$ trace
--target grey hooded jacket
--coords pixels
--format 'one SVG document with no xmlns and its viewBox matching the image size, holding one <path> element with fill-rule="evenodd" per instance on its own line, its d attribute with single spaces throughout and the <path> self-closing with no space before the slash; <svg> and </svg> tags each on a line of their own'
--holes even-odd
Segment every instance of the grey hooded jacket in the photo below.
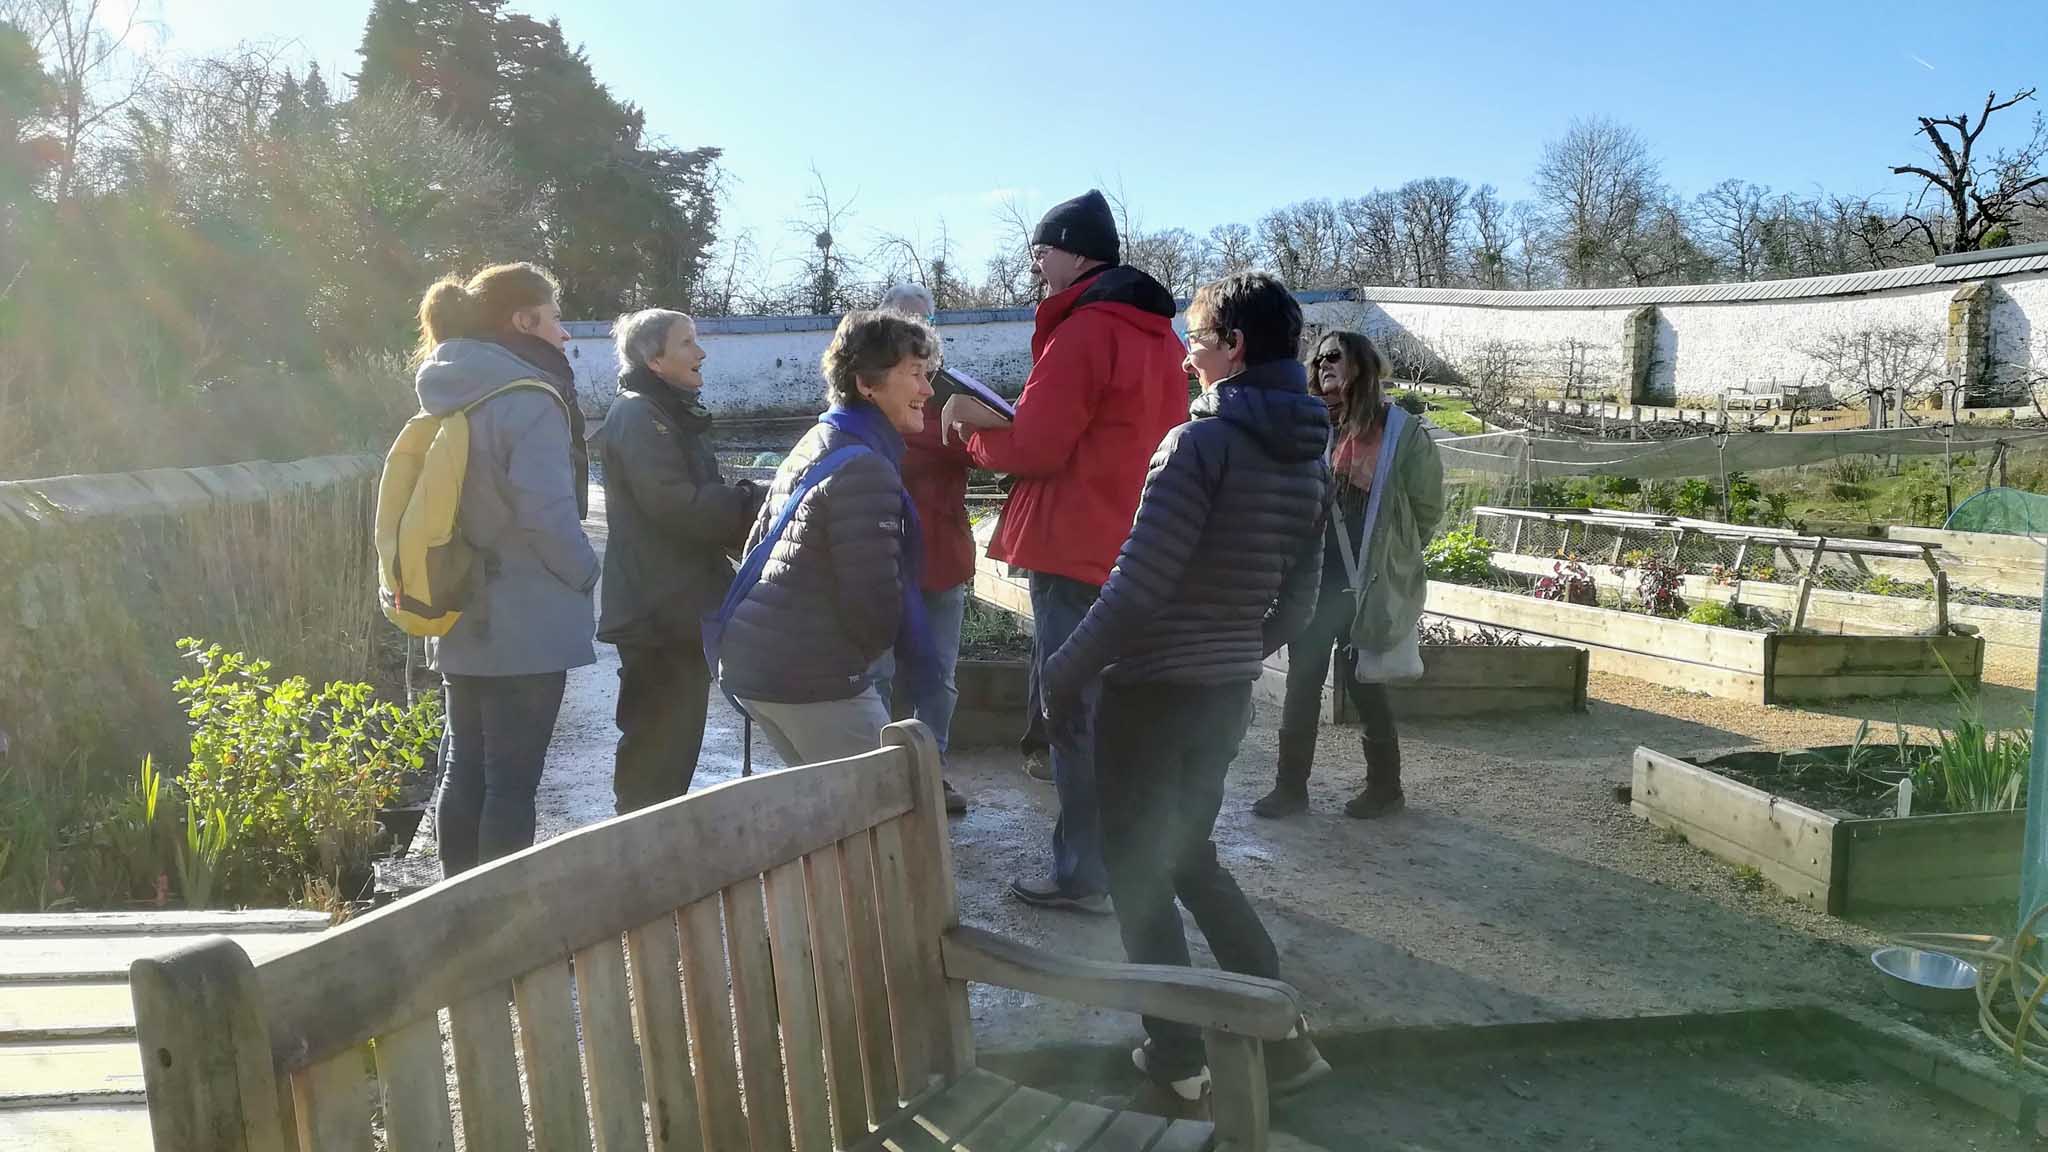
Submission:
<svg viewBox="0 0 2048 1152">
<path fill-rule="evenodd" d="M 433 667 L 447 675 L 506 676 L 557 672 L 594 663 L 592 591 L 600 573 L 600 563 L 578 519 L 569 422 L 562 400 L 539 388 L 521 388 L 492 398 L 469 411 L 470 448 L 457 528 L 478 552 L 484 574 L 453 630 L 429 646 Z M 416 384 L 422 411 L 449 414 L 508 384 L 529 379 L 545 384 L 544 372 L 492 341 L 456 340 L 439 345 L 418 372 Z"/>
</svg>

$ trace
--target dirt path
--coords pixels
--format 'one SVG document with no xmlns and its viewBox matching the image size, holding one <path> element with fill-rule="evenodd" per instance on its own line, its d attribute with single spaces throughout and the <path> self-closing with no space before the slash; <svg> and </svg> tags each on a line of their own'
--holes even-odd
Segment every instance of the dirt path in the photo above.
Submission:
<svg viewBox="0 0 2048 1152">
<path fill-rule="evenodd" d="M 1878 1004 L 1880 993 L 1865 957 L 1877 932 L 1803 909 L 1771 890 L 1746 888 L 1733 870 L 1637 821 L 1613 796 L 1637 743 L 1678 751 L 1755 742 L 1795 745 L 1847 742 L 1865 717 L 1886 731 L 1895 714 L 1912 723 L 1946 715 L 1945 703 L 1859 705 L 1828 712 L 1746 706 L 1596 674 L 1589 714 L 1418 721 L 1403 728 L 1408 811 L 1371 823 L 1345 819 L 1337 808 L 1363 781 L 1356 729 L 1324 729 L 1309 816 L 1277 824 L 1252 818 L 1249 803 L 1269 786 L 1278 711 L 1263 704 L 1234 769 L 1216 838 L 1228 862 L 1261 909 L 1280 947 L 1286 976 L 1309 996 L 1318 1026 L 1353 1029 L 1386 1025 L 1484 1023 L 1709 1011 L 1849 1000 Z M 1072 954 L 1121 959 L 1114 921 L 1026 909 L 1005 893 L 1008 880 L 1044 868 L 1053 789 L 1024 777 L 1010 748 L 964 750 L 950 769 L 975 806 L 952 826 L 964 919 Z M 609 816 L 617 656 L 603 647 L 598 665 L 574 672 L 539 798 L 543 837 Z M 1136 1039 L 1137 1020 L 980 988 L 972 1001 L 979 1039 L 989 1049 Z M 714 700 L 697 787 L 729 780 L 739 773 L 739 720 L 726 704 Z M 1987 707 L 2010 721 L 2026 697 L 2032 668 L 1994 666 Z M 1885 926 L 1998 930 L 2005 909 L 1901 919 Z M 773 768 L 775 755 L 757 738 L 756 769 Z"/>
</svg>

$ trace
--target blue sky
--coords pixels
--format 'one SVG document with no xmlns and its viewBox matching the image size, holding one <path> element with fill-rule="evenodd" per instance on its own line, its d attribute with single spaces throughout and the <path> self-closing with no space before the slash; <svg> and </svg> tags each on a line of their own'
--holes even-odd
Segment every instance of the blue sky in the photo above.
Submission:
<svg viewBox="0 0 2048 1152">
<path fill-rule="evenodd" d="M 714 4 L 653 0 L 512 0 L 511 9 L 558 18 L 616 94 L 646 108 L 651 128 L 678 145 L 718 144 L 733 179 L 727 226 L 750 229 L 764 255 L 794 256 L 800 242 L 787 231 L 817 167 L 854 210 L 846 230 L 862 250 L 880 230 L 934 237 L 943 219 L 962 261 L 976 274 L 995 241 L 994 201 L 1012 193 L 1031 215 L 1092 185 L 1121 186 L 1147 228 L 1253 221 L 1268 208 L 1312 196 L 1349 196 L 1425 175 L 1495 183 L 1509 201 L 1525 195 L 1543 144 L 1579 115 L 1603 114 L 1637 128 L 1660 158 L 1667 181 L 1689 196 L 1730 175 L 1788 190 L 1882 193 L 1906 188 L 1886 168 L 1919 157 L 1913 116 L 1979 108 L 1987 91 L 2048 84 L 2048 20 L 2034 0 L 2007 3 L 1695 2 L 1246 3 L 1196 2 L 865 4 L 754 0 Z M 246 41 L 291 41 L 296 56 L 350 72 L 369 0 L 143 0 L 172 52 L 202 55 Z"/>
</svg>

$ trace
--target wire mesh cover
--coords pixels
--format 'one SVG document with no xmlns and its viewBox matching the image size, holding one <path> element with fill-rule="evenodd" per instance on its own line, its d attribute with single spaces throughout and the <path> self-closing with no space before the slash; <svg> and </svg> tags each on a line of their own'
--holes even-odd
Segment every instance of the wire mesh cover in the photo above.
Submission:
<svg viewBox="0 0 2048 1152">
<path fill-rule="evenodd" d="M 2048 438 L 2048 430 L 1962 426 L 1850 431 L 1732 433 L 1652 442 L 1569 439 L 1513 431 L 1440 439 L 1437 445 L 1446 467 L 1537 479 L 1550 477 L 1596 475 L 1658 479 L 1714 476 L 1723 472 L 1746 472 L 1815 464 L 1850 455 L 1934 455 L 2002 444 L 2016 444 Z"/>
<path fill-rule="evenodd" d="M 1816 589 L 1887 597 L 1882 632 L 1931 628 L 1938 618 L 1932 574 L 1923 561 L 1823 549 L 1816 564 L 1812 542 L 1794 543 L 1781 534 L 1747 534 L 1741 527 L 1717 526 L 1718 531 L 1704 531 L 1646 517 L 1639 523 L 1553 513 L 1554 519 L 1531 518 L 1500 509 L 1476 509 L 1474 530 L 1494 552 L 1585 566 L 1609 599 L 1625 604 L 1640 595 L 1633 580 L 1647 564 L 1669 565 L 1680 573 L 1729 589 L 1764 621 L 1782 626 L 1789 622 L 1776 597 L 1740 591 L 1744 582 L 1793 586 L 1810 571 Z M 1833 611 L 1808 624 L 1828 631 L 1851 624 L 1850 613 Z M 1549 573 L 1548 566 L 1524 564 L 1521 579 Z M 1853 616 L 1868 616 L 1868 601 Z"/>
<path fill-rule="evenodd" d="M 1999 487 L 1986 490 L 1966 500 L 1954 510 L 1944 526 L 1947 530 L 1995 533 L 2037 537 L 2048 536 L 2048 496 L 2008 487 Z"/>
</svg>

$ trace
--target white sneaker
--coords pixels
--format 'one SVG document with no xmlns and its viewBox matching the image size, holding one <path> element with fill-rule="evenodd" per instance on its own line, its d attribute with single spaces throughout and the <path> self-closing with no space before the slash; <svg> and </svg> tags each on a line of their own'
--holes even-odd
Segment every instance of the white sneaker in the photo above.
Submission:
<svg viewBox="0 0 2048 1152">
<path fill-rule="evenodd" d="M 1190 1103 L 1199 1103 L 1209 1090 L 1212 1079 L 1210 1071 L 1206 1065 L 1193 1075 L 1168 1082 L 1162 1082 L 1153 1076 L 1149 1063 L 1150 1040 L 1144 1045 L 1132 1050 L 1132 1060 L 1137 1069 L 1158 1083 L 1164 1083 L 1179 1098 Z"/>
</svg>

